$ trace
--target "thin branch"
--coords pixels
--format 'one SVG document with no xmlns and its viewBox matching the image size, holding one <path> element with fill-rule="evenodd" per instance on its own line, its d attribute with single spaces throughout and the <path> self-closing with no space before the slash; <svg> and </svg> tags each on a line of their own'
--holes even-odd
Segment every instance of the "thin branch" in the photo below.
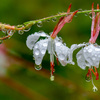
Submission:
<svg viewBox="0 0 100 100">
<path fill-rule="evenodd" d="M 37 23 L 41 22 L 55 18 L 59 18 L 63 16 L 66 16 L 73 13 L 73 12 L 68 13 L 68 15 L 65 11 L 64 13 L 59 13 L 59 14 L 47 17 L 41 19 L 29 21 L 28 22 L 24 22 L 23 24 L 15 26 L 13 24 L 13 26 L 6 24 L 0 23 L 0 31 L 5 30 L 13 30 L 14 31 L 13 34 L 10 35 L 10 37 L 17 31 L 23 31 L 24 34 L 24 31 L 28 31 L 25 29 L 28 29 L 33 25 Z M 78 11 L 77 14 L 83 14 L 88 13 L 89 14 L 93 11 L 89 10 L 86 10 L 82 11 Z M 9 36 L 3 36 L 5 37 L 1 37 L 0 40 L 10 39 L 9 38 Z M 99 10 L 94 10 L 94 12 L 100 12 L 100 8 Z"/>
</svg>

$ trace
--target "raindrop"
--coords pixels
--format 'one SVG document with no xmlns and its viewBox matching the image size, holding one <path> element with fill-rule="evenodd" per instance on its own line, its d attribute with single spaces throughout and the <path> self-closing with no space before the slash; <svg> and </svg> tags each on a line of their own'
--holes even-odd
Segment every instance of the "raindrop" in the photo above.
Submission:
<svg viewBox="0 0 100 100">
<path fill-rule="evenodd" d="M 19 30 L 18 32 L 21 36 L 22 34 L 23 36 L 24 32 L 23 30 Z"/>
<path fill-rule="evenodd" d="M 98 89 L 94 84 L 93 88 L 93 92 L 97 92 L 98 90 Z"/>
<path fill-rule="evenodd" d="M 59 54 L 58 56 L 60 60 L 64 60 L 65 59 L 65 55 L 63 54 Z"/>
<path fill-rule="evenodd" d="M 26 32 L 30 31 L 31 28 L 29 28 L 27 29 L 23 30 Z"/>
<path fill-rule="evenodd" d="M 38 27 L 42 27 L 42 21 L 39 21 L 37 24 Z"/>
<path fill-rule="evenodd" d="M 39 49 L 35 50 L 35 55 L 39 55 L 40 53 Z"/>
<path fill-rule="evenodd" d="M 57 46 L 61 46 L 61 42 L 57 42 L 56 45 Z"/>
<path fill-rule="evenodd" d="M 78 11 L 82 11 L 81 7 L 79 10 L 78 8 Z"/>
<path fill-rule="evenodd" d="M 50 19 L 47 19 L 47 22 L 50 22 Z"/>
<path fill-rule="evenodd" d="M 90 14 L 86 13 L 85 12 L 85 16 L 88 16 Z"/>
<path fill-rule="evenodd" d="M 53 20 L 51 21 L 56 22 L 57 20 L 57 18 L 55 17 L 51 19 Z"/>
<path fill-rule="evenodd" d="M 47 47 L 47 43 L 43 43 L 43 46 L 46 47 Z"/>
<path fill-rule="evenodd" d="M 6 29 L 2 29 L 2 32 L 6 34 L 7 30 Z"/>
<path fill-rule="evenodd" d="M 51 81 L 54 81 L 54 77 L 53 74 L 50 78 Z"/>
<path fill-rule="evenodd" d="M 45 49 L 42 49 L 41 52 L 43 54 L 45 54 Z"/>
<path fill-rule="evenodd" d="M 91 80 L 89 76 L 86 75 L 85 78 L 86 82 L 90 82 L 90 80 Z"/>
<path fill-rule="evenodd" d="M 92 13 L 89 13 L 89 16 L 92 20 Z"/>
<path fill-rule="evenodd" d="M 40 65 L 35 65 L 35 69 L 37 70 L 41 70 L 42 68 L 42 66 Z"/>
<path fill-rule="evenodd" d="M 11 36 L 13 35 L 15 31 L 13 30 L 7 30 L 7 34 Z"/>
</svg>

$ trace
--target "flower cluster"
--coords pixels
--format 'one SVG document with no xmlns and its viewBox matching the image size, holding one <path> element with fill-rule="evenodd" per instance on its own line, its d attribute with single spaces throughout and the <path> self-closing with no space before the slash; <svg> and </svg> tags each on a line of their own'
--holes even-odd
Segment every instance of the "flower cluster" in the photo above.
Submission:
<svg viewBox="0 0 100 100">
<path fill-rule="evenodd" d="M 53 31 L 50 36 L 44 32 L 35 32 L 35 33 L 28 36 L 27 39 L 26 43 L 27 47 L 31 50 L 33 50 L 33 56 L 35 60 L 35 64 L 39 66 L 36 67 L 38 70 L 42 68 L 41 67 L 42 60 L 47 50 L 50 55 L 50 64 L 51 76 L 50 78 L 52 82 L 54 79 L 54 78 L 53 74 L 55 70 L 54 69 L 54 55 L 57 59 L 57 63 L 58 61 L 60 62 L 62 66 L 64 66 L 68 64 L 73 64 L 74 66 L 73 57 L 73 51 L 77 49 L 78 48 L 82 47 L 82 49 L 78 52 L 76 56 L 77 60 L 77 63 L 80 68 L 85 69 L 87 65 L 89 67 L 88 72 L 86 75 L 86 79 L 89 81 L 90 80 L 92 80 L 93 88 L 94 91 L 98 90 L 97 89 L 93 82 L 93 80 L 91 72 L 96 76 L 96 80 L 100 79 L 99 78 L 99 75 L 97 71 L 98 66 L 99 68 L 100 56 L 100 46 L 97 44 L 95 42 L 99 34 L 100 28 L 100 18 L 99 13 L 98 11 L 95 18 L 94 6 L 94 2 L 92 5 L 92 18 L 91 33 L 91 37 L 89 41 L 89 43 L 75 44 L 74 44 L 69 48 L 64 44 L 60 38 L 61 37 L 57 37 L 58 32 L 61 30 L 65 23 L 70 23 L 72 21 L 73 17 L 78 11 L 78 10 L 70 14 L 71 4 L 70 5 L 67 11 L 68 16 L 61 17 L 58 23 L 55 27 Z M 99 9 L 99 5 L 97 3 L 97 10 Z M 45 38 L 46 39 L 41 39 L 41 37 Z"/>
</svg>

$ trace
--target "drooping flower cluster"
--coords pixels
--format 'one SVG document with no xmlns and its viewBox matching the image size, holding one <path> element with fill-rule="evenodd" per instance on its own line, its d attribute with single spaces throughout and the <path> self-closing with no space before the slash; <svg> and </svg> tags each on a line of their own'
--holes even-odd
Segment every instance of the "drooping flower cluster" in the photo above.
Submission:
<svg viewBox="0 0 100 100">
<path fill-rule="evenodd" d="M 89 67 L 88 72 L 86 75 L 86 79 L 91 80 L 92 80 L 93 88 L 94 91 L 97 90 L 96 86 L 94 85 L 92 76 L 91 71 L 96 76 L 96 80 L 100 79 L 99 78 L 99 75 L 96 68 L 100 67 L 99 66 L 100 60 L 100 46 L 95 43 L 96 40 L 99 34 L 100 28 L 100 17 L 98 11 L 95 18 L 94 6 L 94 2 L 92 5 L 92 18 L 91 33 L 91 37 L 89 41 L 89 43 L 75 44 L 72 45 L 71 48 L 69 48 L 65 45 L 63 44 L 61 39 L 59 38 L 61 37 L 57 37 L 58 32 L 61 30 L 65 23 L 67 23 L 71 22 L 73 17 L 78 11 L 78 10 L 70 14 L 71 4 L 69 7 L 67 11 L 67 16 L 61 17 L 58 23 L 55 27 L 53 31 L 50 36 L 44 32 L 35 32 L 35 33 L 28 36 L 27 39 L 26 43 L 28 48 L 31 50 L 33 50 L 33 56 L 35 60 L 35 64 L 39 66 L 36 67 L 38 70 L 42 68 L 41 67 L 42 60 L 46 52 L 47 49 L 50 56 L 50 64 L 51 76 L 50 78 L 52 82 L 54 79 L 54 78 L 53 74 L 55 70 L 54 69 L 54 55 L 57 59 L 57 61 L 59 61 L 63 67 L 69 63 L 70 64 L 74 64 L 72 57 L 73 53 L 73 51 L 77 49 L 78 48 L 82 47 L 82 49 L 78 52 L 76 56 L 77 60 L 77 63 L 80 68 L 85 69 L 87 65 Z M 99 5 L 97 5 L 97 10 L 99 9 Z M 44 39 L 40 39 L 41 37 L 46 38 Z"/>
</svg>

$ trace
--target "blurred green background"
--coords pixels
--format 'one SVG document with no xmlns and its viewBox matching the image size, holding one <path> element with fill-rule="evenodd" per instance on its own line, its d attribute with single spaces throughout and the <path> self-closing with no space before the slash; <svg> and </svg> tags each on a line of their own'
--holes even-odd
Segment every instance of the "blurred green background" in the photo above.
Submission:
<svg viewBox="0 0 100 100">
<path fill-rule="evenodd" d="M 52 32 L 58 20 L 54 23 L 51 19 L 50 22 L 42 22 L 43 26 L 39 28 L 37 25 L 32 26 L 31 30 L 22 35 L 20 35 L 16 32 L 11 39 L 8 40 L 3 42 L 5 44 L 6 48 L 7 51 L 5 56 L 6 58 L 7 59 L 3 61 L 4 65 L 0 64 L 0 71 L 2 74 L 0 74 L 0 100 L 100 100 L 100 80 L 96 81 L 94 76 L 94 82 L 97 87 L 98 87 L 98 90 L 95 94 L 92 90 L 92 84 L 91 82 L 87 83 L 85 80 L 85 76 L 88 70 L 89 69 L 83 70 L 77 66 L 77 62 L 74 66 L 68 64 L 67 66 L 63 67 L 61 65 L 57 65 L 56 60 L 55 61 L 55 81 L 53 82 L 49 81 L 50 71 L 49 55 L 47 54 L 46 54 L 42 63 L 42 70 L 38 71 L 37 72 L 34 68 L 34 62 L 32 59 L 32 51 L 29 50 L 26 45 L 26 39 L 28 35 L 38 31 L 42 30 L 49 34 L 51 32 Z M 27 21 L 43 18 L 49 16 L 54 15 L 60 12 L 66 12 L 68 7 L 71 2 L 72 6 L 71 11 L 74 11 L 81 8 L 83 10 L 90 10 L 91 8 L 93 1 L 96 9 L 96 4 L 99 3 L 100 5 L 100 0 L 0 0 L 0 22 L 5 23 L 12 25 L 16 25 L 21 24 Z M 69 48 L 72 44 L 76 43 L 77 44 L 90 41 L 89 40 L 91 31 L 91 20 L 89 16 L 85 16 L 84 14 L 80 14 L 76 16 L 78 17 L 74 17 L 71 23 L 66 24 L 63 28 L 59 33 L 58 36 L 61 36 L 63 40 L 67 45 Z M 74 53 L 74 60 L 76 63 L 76 58 L 75 56 L 78 51 L 77 49 Z M 100 35 L 97 40 L 97 42 L 100 46 Z M 4 67 L 2 66 L 6 66 L 5 63 L 10 65 L 6 65 L 9 67 Z M 100 71 L 98 67 L 98 71 L 100 74 Z M 0 32 L 1 35 L 3 33 L 1 32 Z M 2 71 L 2 70 L 4 70 L 3 74 Z M 1 61 L 2 57 L 0 57 Z"/>
</svg>

